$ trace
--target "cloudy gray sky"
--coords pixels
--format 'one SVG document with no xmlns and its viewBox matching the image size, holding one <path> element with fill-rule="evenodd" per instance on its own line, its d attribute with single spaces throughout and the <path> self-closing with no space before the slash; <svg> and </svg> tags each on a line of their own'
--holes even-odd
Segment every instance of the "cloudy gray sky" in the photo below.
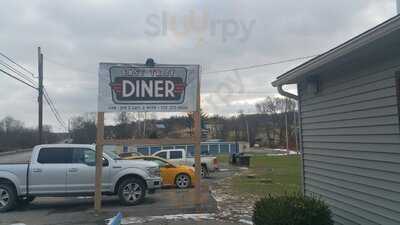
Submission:
<svg viewBox="0 0 400 225">
<path fill-rule="evenodd" d="M 121 62 L 140 63 L 150 56 L 160 63 L 185 64 L 200 64 L 204 72 L 271 62 L 321 53 L 378 24 L 395 15 L 395 0 L 350 0 L 322 1 L 316 0 L 288 1 L 262 0 L 257 1 L 221 0 L 198 1 L 192 0 L 170 1 L 121 1 L 92 0 L 88 1 L 31 1 L 3 0 L 0 10 L 0 50 L 36 73 L 37 69 L 37 47 L 41 45 L 44 55 L 45 86 L 53 98 L 57 107 L 65 120 L 75 115 L 96 110 L 97 84 L 97 68 L 99 62 Z M 275 77 L 303 61 L 299 61 L 243 71 L 212 74 L 203 74 L 202 79 L 202 106 L 207 113 L 233 114 L 241 110 L 250 113 L 255 111 L 254 103 L 268 95 L 276 95 L 276 90 L 269 85 Z M 37 92 L 5 76 L 0 73 L 0 118 L 9 115 L 24 122 L 27 126 L 35 126 L 37 122 Z M 62 130 L 46 105 L 45 114 L 45 123 L 53 126 L 56 131 Z"/>
</svg>

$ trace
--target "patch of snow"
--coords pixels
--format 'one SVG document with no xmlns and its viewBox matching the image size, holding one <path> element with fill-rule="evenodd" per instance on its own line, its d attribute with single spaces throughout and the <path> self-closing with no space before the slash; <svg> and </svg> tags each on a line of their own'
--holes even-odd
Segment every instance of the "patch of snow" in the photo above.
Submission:
<svg viewBox="0 0 400 225">
<path fill-rule="evenodd" d="M 239 222 L 242 223 L 250 225 L 253 225 L 253 222 L 249 220 L 241 219 L 240 218 Z"/>
<path fill-rule="evenodd" d="M 224 199 L 220 196 L 217 195 L 216 192 L 217 191 L 211 190 L 210 189 L 211 195 L 217 202 L 222 202 Z"/>
<path fill-rule="evenodd" d="M 91 199 L 94 197 L 90 196 L 79 196 L 75 198 L 79 199 Z"/>
<path fill-rule="evenodd" d="M 168 215 L 158 216 L 138 217 L 127 217 L 122 219 L 121 224 L 137 224 L 154 221 L 159 220 L 164 220 L 162 221 L 171 220 L 189 220 L 189 219 L 197 221 L 204 220 L 210 220 L 215 219 L 215 214 L 205 213 L 201 214 L 184 214 Z"/>
<path fill-rule="evenodd" d="M 270 155 L 287 155 L 288 152 L 289 154 L 290 155 L 296 155 L 299 153 L 296 151 L 289 150 L 289 151 L 286 149 L 273 149 L 276 151 L 284 152 L 286 153 L 271 154 L 267 154 Z"/>
</svg>

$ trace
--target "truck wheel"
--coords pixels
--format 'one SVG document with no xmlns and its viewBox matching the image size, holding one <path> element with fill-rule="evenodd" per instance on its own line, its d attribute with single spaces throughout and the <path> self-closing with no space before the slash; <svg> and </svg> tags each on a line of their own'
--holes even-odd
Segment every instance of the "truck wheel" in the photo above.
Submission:
<svg viewBox="0 0 400 225">
<path fill-rule="evenodd" d="M 5 212 L 14 209 L 16 205 L 17 200 L 17 196 L 16 191 L 12 186 L 8 184 L 0 183 L 0 212 Z"/>
<path fill-rule="evenodd" d="M 119 187 L 118 192 L 119 199 L 121 204 L 129 206 L 134 205 L 136 205 L 140 203 L 144 200 L 146 192 L 146 188 L 144 183 L 142 180 L 135 178 L 129 178 L 125 180 L 120 183 Z"/>
<path fill-rule="evenodd" d="M 190 176 L 184 173 L 180 173 L 182 174 L 178 174 L 175 179 L 175 183 L 177 187 L 177 188 L 182 189 L 188 188 L 191 187 L 191 180 Z"/>
</svg>

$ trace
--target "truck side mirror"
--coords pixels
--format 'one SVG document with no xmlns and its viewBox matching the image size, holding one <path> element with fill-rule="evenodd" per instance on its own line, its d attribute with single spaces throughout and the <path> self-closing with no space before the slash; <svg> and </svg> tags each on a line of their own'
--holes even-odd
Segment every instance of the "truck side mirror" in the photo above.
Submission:
<svg viewBox="0 0 400 225">
<path fill-rule="evenodd" d="M 103 158 L 103 167 L 105 167 L 109 166 L 109 163 L 107 159 Z"/>
</svg>

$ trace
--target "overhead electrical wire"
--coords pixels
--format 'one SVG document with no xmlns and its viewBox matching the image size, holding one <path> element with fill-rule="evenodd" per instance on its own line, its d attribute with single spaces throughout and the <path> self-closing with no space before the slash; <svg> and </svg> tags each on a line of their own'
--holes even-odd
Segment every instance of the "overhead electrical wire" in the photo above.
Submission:
<svg viewBox="0 0 400 225">
<path fill-rule="evenodd" d="M 205 74 L 212 74 L 228 72 L 232 72 L 236 71 L 253 69 L 263 67 L 274 65 L 291 62 L 307 59 L 312 58 L 317 56 L 319 55 L 308 55 L 310 56 L 306 56 L 288 59 L 277 61 L 262 64 L 258 64 L 247 66 L 239 67 L 227 69 L 204 72 L 202 73 Z"/>
<path fill-rule="evenodd" d="M 275 61 L 262 64 L 257 64 L 248 66 L 232 68 L 228 69 L 211 71 L 206 71 L 202 73 L 206 75 L 210 74 L 214 74 L 221 73 L 238 71 L 258 68 L 275 65 L 291 62 L 307 59 L 312 58 L 318 56 L 318 54 L 313 55 L 305 56 Z M 91 74 L 95 74 L 96 72 L 85 71 L 85 70 L 73 68 L 67 65 L 53 60 L 46 57 L 45 60 L 56 65 L 61 66 L 69 70 L 70 70 L 83 73 Z M 245 94 L 271 94 L 273 93 L 259 92 L 224 92 L 226 93 L 220 92 L 202 92 L 203 94 L 212 93 L 222 94 L 226 95 Z"/>
<path fill-rule="evenodd" d="M 239 94 L 247 95 L 251 95 L 268 94 L 275 94 L 275 92 L 261 92 L 263 91 L 257 92 L 243 92 L 245 91 L 241 92 L 227 92 L 211 91 L 205 91 L 201 93 L 204 94 L 214 94 L 231 95 L 241 95 Z"/>
<path fill-rule="evenodd" d="M 36 90 L 38 90 L 38 85 L 35 80 L 34 80 L 27 75 L 8 63 L 2 60 L 0 60 L 0 65 L 1 65 L 7 69 L 8 71 L 4 70 L 0 68 L 0 72 Z M 54 101 L 50 96 L 45 88 L 43 88 L 43 95 L 46 102 L 49 105 L 50 109 L 60 126 L 67 130 L 67 128 L 66 124 L 61 115 L 57 109 L 54 103 Z M 34 74 L 30 71 L 24 67 L 19 64 L 15 61 L 6 55 L 0 52 L 0 55 L 17 66 L 21 69 L 30 74 L 34 78 L 35 78 Z"/>
<path fill-rule="evenodd" d="M 2 65 L 9 70 L 13 72 L 18 74 L 18 75 L 23 77 L 23 78 L 27 80 L 33 85 L 37 85 L 36 81 L 33 80 L 33 79 L 21 72 L 16 69 L 2 60 L 0 60 L 0 65 Z"/>
<path fill-rule="evenodd" d="M 91 74 L 94 75 L 92 74 L 97 74 L 97 72 L 87 71 L 82 69 L 76 68 L 74 68 L 65 64 L 58 62 L 52 59 L 47 58 L 49 57 L 44 57 L 44 61 L 45 60 L 50 63 L 56 65 L 63 67 L 69 70 L 78 72 L 83 73 Z"/>
<path fill-rule="evenodd" d="M 49 106 L 54 115 L 54 116 L 60 125 L 66 130 L 67 130 L 67 128 L 66 124 L 56 107 L 53 100 L 52 99 L 45 88 L 44 87 L 43 91 L 45 99 L 45 100 Z"/>
<path fill-rule="evenodd" d="M 27 72 L 34 78 L 36 78 L 33 72 L 32 72 L 21 65 L 19 64 L 14 60 L 8 56 L 1 52 L 0 51 L 0 55 L 7 59 L 11 62 L 18 66 L 20 68 Z"/>
<path fill-rule="evenodd" d="M 263 67 L 280 64 L 297 61 L 312 58 L 318 56 L 318 54 L 314 55 L 304 56 L 300 57 L 292 58 L 276 61 L 261 64 L 257 64 L 248 66 L 238 67 L 227 69 L 210 71 L 206 71 L 201 74 L 212 74 L 237 71 L 253 69 Z M 46 57 L 45 60 L 53 64 L 64 67 L 66 69 L 78 72 L 91 74 L 95 74 L 97 72 L 87 71 L 82 69 L 74 68 L 65 64 L 55 61 Z"/>
<path fill-rule="evenodd" d="M 18 77 L 13 75 L 2 69 L 0 69 L 0 73 L 1 72 L 10 77 L 30 87 L 37 90 L 38 88 L 27 82 L 19 78 Z"/>
</svg>

